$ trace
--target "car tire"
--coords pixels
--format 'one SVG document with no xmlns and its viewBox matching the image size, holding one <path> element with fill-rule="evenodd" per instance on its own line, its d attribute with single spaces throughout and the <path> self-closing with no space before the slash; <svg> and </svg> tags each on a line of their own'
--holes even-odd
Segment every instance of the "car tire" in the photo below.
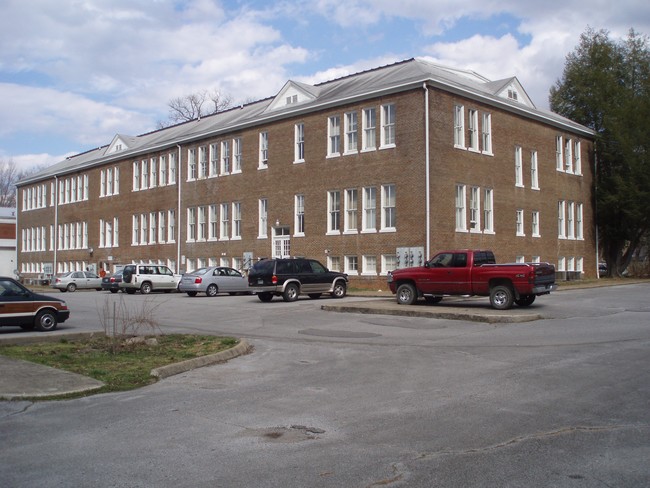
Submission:
<svg viewBox="0 0 650 488">
<path fill-rule="evenodd" d="M 152 289 L 152 287 L 151 283 L 147 282 L 143 282 L 140 287 L 140 290 L 141 294 L 145 295 L 151 293 Z"/>
<path fill-rule="evenodd" d="M 77 285 L 73 283 L 71 283 L 67 285 L 66 290 L 71 293 L 76 291 L 77 287 Z"/>
<path fill-rule="evenodd" d="M 262 293 L 258 293 L 257 295 L 260 301 L 265 302 L 270 302 L 273 298 L 273 294 L 268 292 L 260 292 Z"/>
<path fill-rule="evenodd" d="M 396 293 L 397 303 L 403 305 L 411 305 L 415 303 L 417 299 L 417 292 L 415 286 L 409 283 L 405 283 L 398 286 Z"/>
<path fill-rule="evenodd" d="M 285 302 L 292 302 L 297 300 L 299 296 L 300 292 L 299 288 L 295 283 L 291 283 L 286 286 L 284 291 L 282 295 Z"/>
<path fill-rule="evenodd" d="M 136 293 L 136 289 L 132 288 L 127 288 L 124 290 L 128 293 L 126 294 L 131 294 L 131 295 Z"/>
<path fill-rule="evenodd" d="M 332 290 L 331 296 L 335 298 L 343 298 L 346 296 L 347 292 L 347 287 L 344 281 L 340 280 L 334 284 L 333 292 Z"/>
<path fill-rule="evenodd" d="M 110 289 L 110 292 L 112 293 L 116 293 L 120 290 L 116 289 Z"/>
<path fill-rule="evenodd" d="M 197 296 L 197 292 L 195 291 L 189 291 L 187 292 L 186 292 L 189 297 L 195 297 Z"/>
<path fill-rule="evenodd" d="M 217 285 L 213 284 L 209 284 L 206 290 L 206 296 L 213 297 L 217 296 L 218 294 L 218 289 Z"/>
<path fill-rule="evenodd" d="M 514 300 L 514 295 L 512 290 L 509 286 L 503 285 L 499 285 L 494 287 L 490 291 L 490 303 L 493 308 L 499 310 L 506 310 L 511 308 L 513 304 Z"/>
<path fill-rule="evenodd" d="M 525 307 L 529 306 L 535 301 L 536 297 L 535 295 L 521 295 L 519 299 L 515 299 L 514 301 L 518 306 Z"/>
<path fill-rule="evenodd" d="M 43 310 L 36 315 L 34 324 L 34 328 L 39 331 L 45 332 L 54 330 L 57 326 L 57 321 L 56 316 L 54 312 L 50 310 Z"/>
</svg>

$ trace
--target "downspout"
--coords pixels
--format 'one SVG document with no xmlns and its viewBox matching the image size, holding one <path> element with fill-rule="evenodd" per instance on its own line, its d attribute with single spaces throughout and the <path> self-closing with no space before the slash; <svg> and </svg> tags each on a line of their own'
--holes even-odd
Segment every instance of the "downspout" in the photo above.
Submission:
<svg viewBox="0 0 650 488">
<path fill-rule="evenodd" d="M 177 235 L 177 250 L 176 269 L 176 273 L 180 273 L 181 259 L 181 198 L 182 194 L 181 190 L 182 182 L 182 149 L 180 144 L 177 144 L 178 151 L 177 172 L 178 195 L 177 200 L 177 223 L 176 227 Z"/>
<path fill-rule="evenodd" d="M 426 221 L 425 228 L 426 236 L 425 257 L 425 261 L 430 258 L 431 223 L 430 218 L 430 149 L 429 144 L 430 140 L 429 127 L 429 95 L 427 85 L 425 81 L 423 84 L 424 94 L 425 124 L 424 123 L 425 131 L 425 207 Z"/>
<path fill-rule="evenodd" d="M 52 272 L 53 276 L 57 274 L 57 261 L 58 239 L 58 207 L 59 203 L 58 199 L 59 191 L 59 185 L 58 176 L 55 175 L 55 179 L 54 192 L 55 190 L 54 201 L 55 210 L 54 219 L 54 227 L 53 231 L 54 235 L 54 252 L 53 267 Z"/>
<path fill-rule="evenodd" d="M 600 279 L 599 252 L 599 238 L 598 215 L 598 202 L 597 198 L 598 188 L 598 161 L 597 146 L 594 142 L 594 176 L 593 174 L 594 182 L 594 217 L 593 215 L 595 230 L 595 247 L 596 252 L 595 261 L 597 278 Z"/>
</svg>

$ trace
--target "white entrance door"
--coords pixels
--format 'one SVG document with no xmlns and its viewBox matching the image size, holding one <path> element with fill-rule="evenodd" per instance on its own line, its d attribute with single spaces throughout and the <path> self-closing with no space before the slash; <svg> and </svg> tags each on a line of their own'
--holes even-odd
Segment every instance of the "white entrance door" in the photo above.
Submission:
<svg viewBox="0 0 650 488">
<path fill-rule="evenodd" d="M 273 258 L 285 258 L 290 257 L 290 232 L 289 227 L 279 227 L 273 229 Z"/>
</svg>

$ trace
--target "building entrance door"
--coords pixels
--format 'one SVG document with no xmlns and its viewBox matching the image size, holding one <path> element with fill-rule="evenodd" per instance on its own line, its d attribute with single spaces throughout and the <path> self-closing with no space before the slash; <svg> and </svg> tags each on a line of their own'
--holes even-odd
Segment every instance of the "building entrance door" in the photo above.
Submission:
<svg viewBox="0 0 650 488">
<path fill-rule="evenodd" d="M 273 258 L 285 258 L 290 257 L 290 231 L 289 227 L 278 227 L 273 229 Z"/>
</svg>

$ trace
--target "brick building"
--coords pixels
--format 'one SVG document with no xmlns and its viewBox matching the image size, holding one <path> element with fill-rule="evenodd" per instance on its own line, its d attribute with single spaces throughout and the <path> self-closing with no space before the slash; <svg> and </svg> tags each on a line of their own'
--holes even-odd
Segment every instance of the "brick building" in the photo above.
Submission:
<svg viewBox="0 0 650 488">
<path fill-rule="evenodd" d="M 21 275 L 30 276 L 84 268 L 112 270 L 128 262 L 159 262 L 181 272 L 216 263 L 246 269 L 254 259 L 280 255 L 314 257 L 351 276 L 352 286 L 385 288 L 385 274 L 392 268 L 420 264 L 437 250 L 453 248 L 487 248 L 495 250 L 498 261 L 549 261 L 567 278 L 595 277 L 597 265 L 592 194 L 593 172 L 593 133 L 587 128 L 555 114 L 536 108 L 515 77 L 492 82 L 473 72 L 458 70 L 413 59 L 312 86 L 289 81 L 276 96 L 172 127 L 137 136 L 116 135 L 109 145 L 78 155 L 18 182 L 18 258 Z"/>
</svg>

